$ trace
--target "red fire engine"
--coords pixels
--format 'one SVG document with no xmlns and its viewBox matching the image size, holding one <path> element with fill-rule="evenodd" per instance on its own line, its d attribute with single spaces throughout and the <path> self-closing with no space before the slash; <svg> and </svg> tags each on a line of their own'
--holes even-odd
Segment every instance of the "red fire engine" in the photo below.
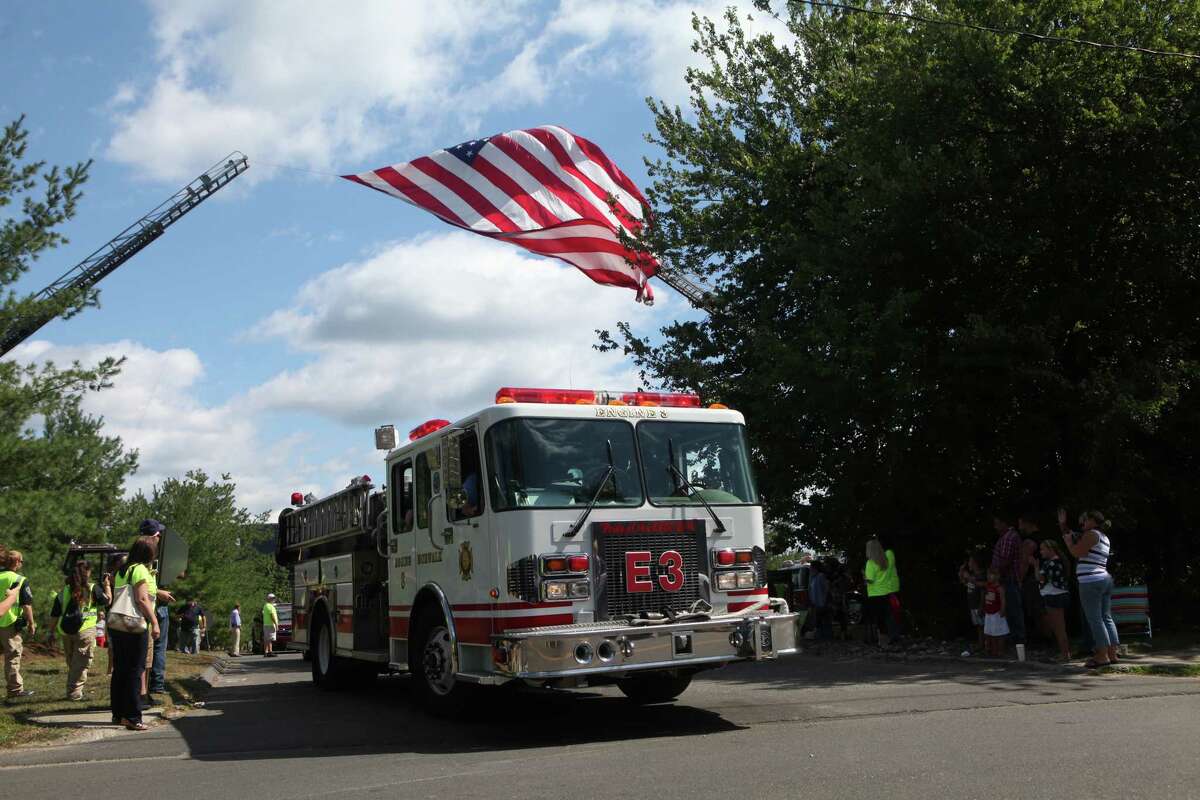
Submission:
<svg viewBox="0 0 1200 800">
<path fill-rule="evenodd" d="M 280 514 L 276 560 L 293 568 L 293 647 L 309 651 L 314 683 L 328 688 L 385 671 L 411 670 L 418 695 L 433 710 L 454 710 L 470 686 L 521 680 L 548 687 L 614 683 L 635 702 L 662 702 L 680 695 L 697 672 L 740 660 L 764 660 L 795 651 L 794 617 L 782 601 L 768 597 L 762 519 L 741 414 L 718 404 L 702 407 L 696 395 L 502 387 L 493 404 L 456 423 L 434 419 L 412 430 L 407 443 L 397 447 L 391 425 L 376 431 L 377 447 L 387 450 L 385 487 L 377 491 L 367 475 L 322 500 L 293 495 L 293 506 Z"/>
</svg>

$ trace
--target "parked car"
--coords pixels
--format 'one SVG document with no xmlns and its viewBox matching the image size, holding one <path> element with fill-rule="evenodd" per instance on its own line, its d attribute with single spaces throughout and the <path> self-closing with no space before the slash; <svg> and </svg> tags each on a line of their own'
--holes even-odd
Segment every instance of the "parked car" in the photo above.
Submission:
<svg viewBox="0 0 1200 800">
<path fill-rule="evenodd" d="M 277 652 L 285 651 L 292 638 L 292 604 L 278 603 L 276 607 L 279 622 L 276 633 L 276 638 L 273 649 Z M 251 639 L 252 652 L 260 655 L 263 651 L 262 639 L 263 635 L 263 618 L 261 610 L 254 617 Z"/>
<path fill-rule="evenodd" d="M 778 569 L 768 571 L 767 580 L 770 595 L 784 599 L 788 604 L 791 611 L 806 614 L 810 608 L 809 593 L 809 583 L 811 567 L 808 563 L 786 564 Z"/>
</svg>

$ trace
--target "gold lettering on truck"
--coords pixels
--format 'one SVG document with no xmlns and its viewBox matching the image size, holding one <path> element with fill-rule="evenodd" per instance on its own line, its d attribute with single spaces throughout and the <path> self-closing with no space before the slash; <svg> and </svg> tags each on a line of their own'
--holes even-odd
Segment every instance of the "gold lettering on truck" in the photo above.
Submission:
<svg viewBox="0 0 1200 800">
<path fill-rule="evenodd" d="M 596 416 L 608 418 L 630 418 L 663 419 L 669 418 L 666 409 L 648 407 L 596 406 Z"/>
</svg>

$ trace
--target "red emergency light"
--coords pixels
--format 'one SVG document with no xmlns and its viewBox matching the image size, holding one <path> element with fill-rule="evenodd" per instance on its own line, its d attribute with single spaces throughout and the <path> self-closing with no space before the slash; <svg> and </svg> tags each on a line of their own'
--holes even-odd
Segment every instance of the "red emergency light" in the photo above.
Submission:
<svg viewBox="0 0 1200 800">
<path fill-rule="evenodd" d="M 449 420 L 439 419 L 432 419 L 418 426 L 410 431 L 409 436 L 410 441 L 414 441 L 450 425 Z"/>
<path fill-rule="evenodd" d="M 644 406 L 686 407 L 696 408 L 700 407 L 699 395 L 686 393 L 637 392 L 623 392 L 525 387 L 503 387 L 498 389 L 495 398 L 497 404 L 517 403 L 625 405 Z"/>
<path fill-rule="evenodd" d="M 291 506 L 300 506 L 304 504 L 304 495 L 300 492 L 293 492 L 291 495 Z"/>
</svg>

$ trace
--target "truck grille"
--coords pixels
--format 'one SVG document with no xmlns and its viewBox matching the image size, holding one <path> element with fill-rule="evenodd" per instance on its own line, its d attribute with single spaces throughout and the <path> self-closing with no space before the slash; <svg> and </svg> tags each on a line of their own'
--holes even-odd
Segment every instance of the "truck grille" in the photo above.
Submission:
<svg viewBox="0 0 1200 800">
<path fill-rule="evenodd" d="M 706 531 L 703 519 L 629 522 L 597 522 L 592 525 L 593 552 L 598 568 L 595 584 L 597 591 L 596 611 L 599 619 L 609 619 L 646 612 L 687 612 L 697 600 L 708 595 L 701 585 L 701 574 L 707 575 L 707 561 L 705 551 Z M 633 551 L 650 552 L 648 579 L 652 586 L 650 591 L 629 591 L 626 554 Z M 665 591 L 659 577 L 670 583 L 670 575 L 659 559 L 665 551 L 674 551 L 682 557 L 683 586 L 677 591 Z M 636 578 L 647 579 L 644 573 Z"/>
</svg>

